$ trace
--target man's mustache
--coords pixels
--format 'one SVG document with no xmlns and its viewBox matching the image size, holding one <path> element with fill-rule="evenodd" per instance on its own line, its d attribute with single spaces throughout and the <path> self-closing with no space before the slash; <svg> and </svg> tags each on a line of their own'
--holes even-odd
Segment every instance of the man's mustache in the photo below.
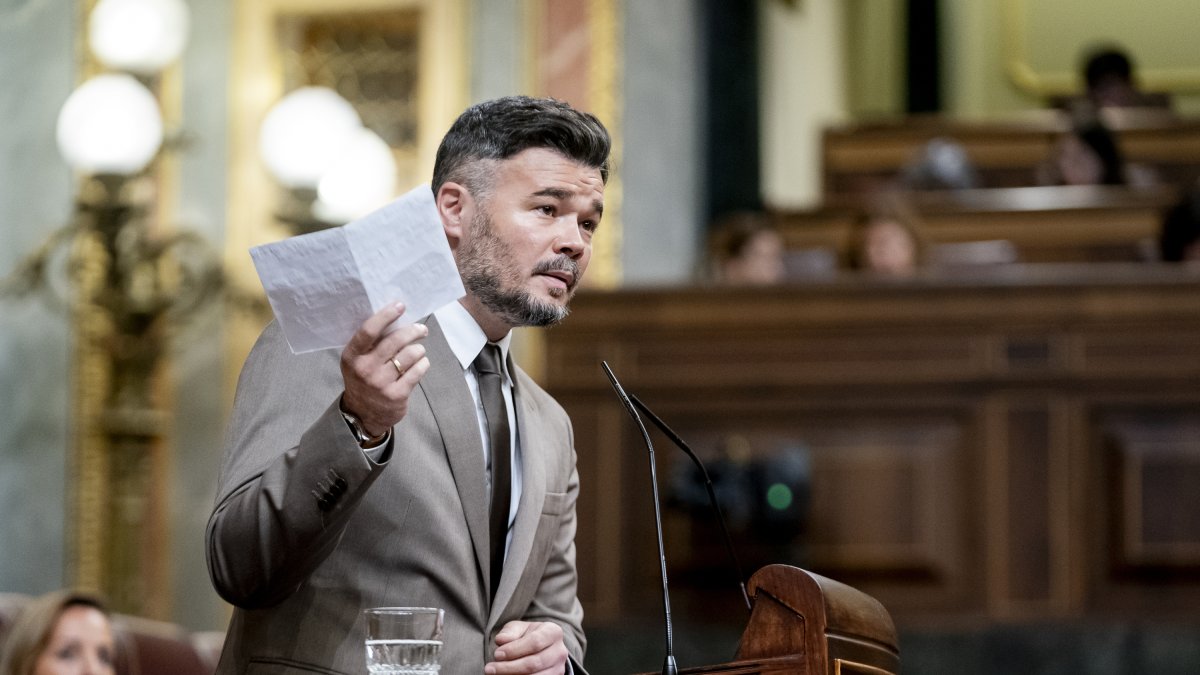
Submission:
<svg viewBox="0 0 1200 675">
<path fill-rule="evenodd" d="M 572 276 L 571 282 L 567 290 L 573 290 L 580 280 L 581 274 L 578 262 L 568 256 L 560 254 L 554 258 L 547 260 L 543 260 L 536 265 L 533 271 L 534 274 L 541 274 L 553 271 L 569 272 Z"/>
</svg>

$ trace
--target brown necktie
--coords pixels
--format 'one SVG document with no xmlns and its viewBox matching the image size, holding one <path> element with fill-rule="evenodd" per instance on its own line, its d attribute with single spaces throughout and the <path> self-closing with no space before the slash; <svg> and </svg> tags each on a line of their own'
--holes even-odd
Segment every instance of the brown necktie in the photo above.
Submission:
<svg viewBox="0 0 1200 675">
<path fill-rule="evenodd" d="M 488 342 L 473 363 L 477 374 L 480 396 L 486 417 L 490 444 L 491 503 L 489 529 L 491 558 L 490 563 L 491 594 L 494 599 L 502 573 L 507 535 L 511 488 L 510 452 L 511 448 L 510 431 L 502 385 L 501 352 L 498 345 Z"/>
</svg>

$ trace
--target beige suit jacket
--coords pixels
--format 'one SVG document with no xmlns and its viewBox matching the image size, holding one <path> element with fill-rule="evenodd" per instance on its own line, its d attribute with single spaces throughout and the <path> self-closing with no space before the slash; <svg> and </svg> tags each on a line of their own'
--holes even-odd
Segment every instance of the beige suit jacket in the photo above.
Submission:
<svg viewBox="0 0 1200 675">
<path fill-rule="evenodd" d="M 379 462 L 372 461 L 357 445 L 337 408 L 343 384 L 336 350 L 293 356 L 276 324 L 269 325 L 248 357 L 240 378 L 215 507 L 208 523 L 206 549 L 211 579 L 221 596 L 236 606 L 219 666 L 219 673 L 366 673 L 362 609 L 377 606 L 435 606 L 447 610 L 441 672 L 453 675 L 481 673 L 494 648 L 494 635 L 508 620 L 551 621 L 561 624 L 576 673 L 583 660 L 582 610 L 577 598 L 574 542 L 578 485 L 571 426 L 563 409 L 510 361 L 523 459 L 523 489 L 495 605 L 489 600 L 488 502 L 483 454 L 475 408 L 460 367 L 432 316 L 424 343 L 432 366 L 411 397 L 408 410 Z"/>
</svg>

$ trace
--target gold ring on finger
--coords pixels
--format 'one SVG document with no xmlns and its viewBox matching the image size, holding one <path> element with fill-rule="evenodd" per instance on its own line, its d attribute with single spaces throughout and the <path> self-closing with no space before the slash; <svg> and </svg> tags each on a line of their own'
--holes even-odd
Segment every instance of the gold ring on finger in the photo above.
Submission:
<svg viewBox="0 0 1200 675">
<path fill-rule="evenodd" d="M 396 357 L 391 357 L 390 361 L 397 371 L 399 377 L 403 377 L 405 373 L 405 369 L 401 365 Z"/>
</svg>

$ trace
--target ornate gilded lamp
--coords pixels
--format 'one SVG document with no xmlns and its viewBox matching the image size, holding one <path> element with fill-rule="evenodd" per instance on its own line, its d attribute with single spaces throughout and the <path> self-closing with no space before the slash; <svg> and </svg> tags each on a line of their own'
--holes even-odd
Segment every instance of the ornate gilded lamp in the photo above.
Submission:
<svg viewBox="0 0 1200 675">
<path fill-rule="evenodd" d="M 156 171 L 165 132 L 159 108 L 160 71 L 178 58 L 186 43 L 188 12 L 183 0 L 100 0 L 90 15 L 88 37 L 93 56 L 105 67 L 117 71 L 96 76 L 79 87 L 63 106 L 58 123 L 59 151 L 80 177 L 68 270 L 72 283 L 78 376 L 71 583 L 100 590 L 122 611 L 161 617 L 169 610 L 166 512 L 169 497 L 160 486 L 166 463 L 169 414 L 162 398 L 162 371 L 170 328 L 222 289 L 223 274 L 219 259 L 202 238 L 191 232 L 173 231 L 154 217 L 160 186 Z"/>
<path fill-rule="evenodd" d="M 72 221 L 49 237 L 0 288 L 6 294 L 22 295 L 37 291 L 70 308 L 75 330 L 74 441 L 70 486 L 69 584 L 104 592 L 119 611 L 166 618 L 169 607 L 166 513 L 167 494 L 154 478 L 163 475 L 168 414 L 160 398 L 162 368 L 169 328 L 225 288 L 218 255 L 194 232 L 170 231 L 154 218 L 158 187 L 155 168 L 166 136 L 157 96 L 159 71 L 178 58 L 186 41 L 188 12 L 183 0 L 99 0 L 91 14 L 88 29 L 89 45 L 96 60 L 88 70 L 110 69 L 85 81 L 67 98 L 57 121 L 57 140 L 61 154 L 80 179 Z M 55 280 L 66 277 L 69 293 Z"/>
</svg>

